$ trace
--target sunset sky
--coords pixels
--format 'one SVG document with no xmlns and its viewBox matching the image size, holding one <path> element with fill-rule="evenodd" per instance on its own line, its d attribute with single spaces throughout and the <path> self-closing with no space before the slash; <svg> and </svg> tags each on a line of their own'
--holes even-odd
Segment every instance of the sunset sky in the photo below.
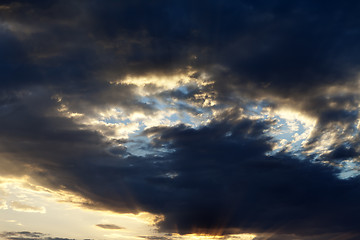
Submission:
<svg viewBox="0 0 360 240">
<path fill-rule="evenodd" d="M 109 240 L 113 239 L 136 240 L 197 240 L 213 239 L 236 240 L 360 240 L 360 1 L 274 0 L 102 0 L 0 0 L 0 240 Z"/>
</svg>

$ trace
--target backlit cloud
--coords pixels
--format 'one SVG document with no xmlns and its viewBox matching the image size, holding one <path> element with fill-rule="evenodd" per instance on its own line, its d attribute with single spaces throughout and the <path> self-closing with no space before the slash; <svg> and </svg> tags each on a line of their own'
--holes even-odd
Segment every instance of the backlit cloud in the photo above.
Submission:
<svg viewBox="0 0 360 240">
<path fill-rule="evenodd" d="M 305 240 L 338 238 L 355 239 L 360 237 L 359 204 L 360 116 L 360 35 L 359 2 L 351 0 L 344 2 L 330 0 L 325 3 L 310 1 L 247 1 L 130 1 L 40 1 L 6 0 L 0 6 L 0 211 L 9 214 L 45 215 L 52 219 L 51 205 L 42 205 L 35 200 L 42 196 L 88 210 L 118 214 L 157 228 L 153 235 L 131 232 L 125 223 L 99 218 L 87 225 L 102 233 L 102 238 L 197 239 L 212 237 L 223 239 L 244 239 Z M 13 230 L 2 229 L 4 239 L 53 239 L 41 233 L 45 230 L 20 231 L 14 223 Z"/>
</svg>

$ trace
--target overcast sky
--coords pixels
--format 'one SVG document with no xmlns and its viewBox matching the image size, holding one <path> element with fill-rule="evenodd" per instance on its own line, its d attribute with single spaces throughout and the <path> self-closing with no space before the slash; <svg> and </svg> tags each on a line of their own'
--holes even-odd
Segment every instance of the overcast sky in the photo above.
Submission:
<svg viewBox="0 0 360 240">
<path fill-rule="evenodd" d="M 146 240 L 210 239 L 267 240 L 360 240 L 360 116 L 360 1 L 272 0 L 208 0 L 204 1 L 172 0 L 105 1 L 97 0 L 1 0 L 0 5 L 0 238 L 7 240 L 131 239 Z"/>
</svg>

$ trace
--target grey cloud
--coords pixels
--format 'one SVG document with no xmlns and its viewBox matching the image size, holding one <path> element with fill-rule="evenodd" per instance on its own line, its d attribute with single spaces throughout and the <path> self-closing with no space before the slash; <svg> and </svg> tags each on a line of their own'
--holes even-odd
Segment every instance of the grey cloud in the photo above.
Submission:
<svg viewBox="0 0 360 240">
<path fill-rule="evenodd" d="M 321 119 L 320 124 L 331 121 L 354 120 L 352 116 L 331 114 L 338 109 L 324 108 L 318 112 L 312 110 L 322 107 L 314 103 L 318 97 L 329 97 L 321 93 L 324 88 L 338 84 L 354 85 L 359 64 L 357 42 L 359 35 L 356 27 L 357 19 L 352 13 L 359 7 L 357 2 L 352 1 L 347 4 L 339 4 L 335 1 L 328 2 L 325 11 L 318 3 L 297 1 L 290 3 L 285 1 L 273 2 L 251 2 L 247 1 L 222 3 L 215 1 L 208 1 L 205 9 L 201 1 L 196 3 L 182 2 L 134 2 L 130 3 L 114 2 L 104 4 L 93 0 L 90 5 L 82 1 L 55 1 L 50 4 L 38 2 L 23 3 L 4 16 L 10 21 L 39 26 L 45 30 L 31 34 L 26 41 L 13 40 L 11 44 L 16 43 L 22 53 L 9 55 L 8 59 L 28 59 L 23 66 L 41 73 L 41 77 L 31 73 L 25 75 L 33 79 L 30 84 L 49 85 L 63 94 L 69 105 L 74 111 L 87 112 L 94 107 L 102 108 L 114 104 L 146 110 L 149 114 L 153 109 L 136 101 L 130 87 L 106 85 L 109 80 L 120 79 L 127 74 L 138 75 L 152 73 L 168 73 L 175 72 L 190 66 L 195 70 L 209 72 L 212 76 L 219 100 L 230 100 L 232 105 L 233 94 L 248 95 L 252 98 L 264 97 L 281 105 L 285 99 L 293 106 Z M 322 100 L 327 104 L 337 99 L 331 95 L 327 100 Z M 190 60 L 193 55 L 197 55 L 197 60 Z M 33 56 L 46 56 L 35 60 Z M 273 96 L 281 97 L 281 102 Z M 217 71 L 213 66 L 220 66 Z M 26 11 L 30 7 L 33 11 Z"/>
<path fill-rule="evenodd" d="M 23 236 L 24 237 L 39 238 L 44 236 L 45 234 L 38 232 L 34 232 L 23 231 L 19 232 L 5 232 L 1 233 L 1 236 L 4 237 L 13 237 L 17 235 Z"/>
<path fill-rule="evenodd" d="M 0 233 L 0 237 L 1 237 L 7 240 L 74 240 L 76 239 L 65 238 L 53 237 L 49 237 L 48 234 L 46 234 L 39 232 L 20 231 L 18 232 L 4 232 Z M 88 239 L 86 240 L 91 240 L 89 239 Z"/>
<path fill-rule="evenodd" d="M 126 229 L 124 228 L 114 224 L 97 224 L 96 226 L 104 229 L 115 230 Z"/>
<path fill-rule="evenodd" d="M 138 237 L 143 238 L 149 240 L 171 240 L 171 238 L 165 237 L 151 236 L 140 236 Z"/>
</svg>

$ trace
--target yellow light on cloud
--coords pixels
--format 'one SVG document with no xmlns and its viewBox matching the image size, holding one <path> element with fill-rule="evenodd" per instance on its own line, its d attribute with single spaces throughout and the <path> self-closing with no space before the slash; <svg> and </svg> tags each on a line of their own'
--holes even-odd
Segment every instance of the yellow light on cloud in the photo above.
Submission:
<svg viewBox="0 0 360 240">
<path fill-rule="evenodd" d="M 188 234 L 184 235 L 176 234 L 172 234 L 172 238 L 174 239 L 178 239 L 197 240 L 206 240 L 217 239 L 222 240 L 220 239 L 227 240 L 253 240 L 256 236 L 255 234 L 245 233 L 241 234 L 239 234 L 225 235 L 226 236 L 221 235 L 217 235 L 199 234 Z"/>
</svg>

